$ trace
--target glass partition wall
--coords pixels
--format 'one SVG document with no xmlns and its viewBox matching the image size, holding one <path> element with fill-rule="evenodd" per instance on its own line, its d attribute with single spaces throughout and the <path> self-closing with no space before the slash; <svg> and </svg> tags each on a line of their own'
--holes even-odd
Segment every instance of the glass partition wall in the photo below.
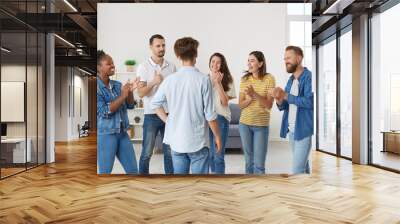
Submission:
<svg viewBox="0 0 400 224">
<path fill-rule="evenodd" d="M 334 154 L 336 154 L 337 143 L 336 132 L 337 134 L 336 113 L 337 90 L 336 85 L 337 81 L 336 66 L 336 36 L 334 36 L 319 45 L 318 50 L 318 99 L 318 134 L 317 132 L 318 149 Z"/>
<path fill-rule="evenodd" d="M 368 35 L 368 117 L 368 164 L 396 172 L 400 172 L 400 101 L 398 97 L 400 93 L 400 74 L 397 60 L 400 49 L 398 42 L 400 34 L 396 28 L 400 17 L 400 4 L 395 1 L 389 1 L 370 12 L 369 18 L 368 32 L 362 35 Z M 317 82 L 318 89 L 317 94 L 318 101 L 317 106 L 317 146 L 318 150 L 349 159 L 352 158 L 352 61 L 352 28 L 350 24 L 342 30 L 337 31 L 335 35 L 317 44 L 317 63 L 318 67 Z"/>
<path fill-rule="evenodd" d="M 340 149 L 342 157 L 352 158 L 352 38 L 351 25 L 345 29 L 343 33 L 340 37 L 339 61 L 340 67 Z"/>
<path fill-rule="evenodd" d="M 400 94 L 400 73 L 398 63 L 398 52 L 400 52 L 400 45 L 398 42 L 400 38 L 400 34 L 396 28 L 400 19 L 400 3 L 382 12 L 374 14 L 370 17 L 371 29 L 370 33 L 371 37 L 371 69 L 369 102 L 370 106 L 369 114 L 370 118 L 370 141 L 369 162 L 374 165 L 395 171 L 400 173 L 400 102 L 399 98 Z"/>
<path fill-rule="evenodd" d="M 352 27 L 350 25 L 318 44 L 317 49 L 317 87 L 317 150 L 349 159 L 352 157 L 352 64 Z"/>
<path fill-rule="evenodd" d="M 4 178 L 37 166 L 41 164 L 45 163 L 45 71 L 45 61 L 46 57 L 45 48 L 45 34 L 26 24 L 17 20 L 7 13 L 0 11 L 0 36 L 1 54 L 0 59 L 1 103 L 0 107 L 1 133 L 0 158 L 0 179 Z M 39 8 L 39 1 L 30 2 L 20 1 L 18 4 L 19 9 L 25 12 L 35 13 Z"/>
</svg>

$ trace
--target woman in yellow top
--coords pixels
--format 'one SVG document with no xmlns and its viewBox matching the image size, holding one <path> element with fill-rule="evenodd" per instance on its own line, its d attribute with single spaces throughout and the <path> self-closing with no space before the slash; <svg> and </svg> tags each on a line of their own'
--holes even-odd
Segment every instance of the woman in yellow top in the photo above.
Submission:
<svg viewBox="0 0 400 224">
<path fill-rule="evenodd" d="M 245 157 L 245 168 L 246 174 L 265 174 L 265 163 L 267 151 L 269 132 L 270 113 L 274 99 L 267 92 L 275 87 L 275 78 L 270 74 L 266 72 L 266 61 L 263 53 L 259 51 L 254 51 L 249 54 L 248 61 L 248 70 L 241 80 L 240 86 L 239 107 L 242 109 L 240 118 L 239 129 Z"/>
</svg>

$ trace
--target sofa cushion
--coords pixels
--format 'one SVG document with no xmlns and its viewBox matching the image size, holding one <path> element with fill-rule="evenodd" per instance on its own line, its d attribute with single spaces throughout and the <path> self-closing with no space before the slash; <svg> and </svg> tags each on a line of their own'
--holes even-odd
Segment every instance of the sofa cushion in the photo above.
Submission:
<svg viewBox="0 0 400 224">
<path fill-rule="evenodd" d="M 230 124 L 239 124 L 240 116 L 241 111 L 238 105 L 239 104 L 230 103 L 229 106 L 231 113 L 231 120 Z"/>
<path fill-rule="evenodd" d="M 237 124 L 230 124 L 228 133 L 228 137 L 240 137 L 239 129 L 239 125 Z"/>
</svg>

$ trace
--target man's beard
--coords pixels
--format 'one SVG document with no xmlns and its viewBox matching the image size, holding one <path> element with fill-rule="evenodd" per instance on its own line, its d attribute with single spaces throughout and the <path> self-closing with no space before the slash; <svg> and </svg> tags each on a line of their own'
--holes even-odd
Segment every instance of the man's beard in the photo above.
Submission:
<svg viewBox="0 0 400 224">
<path fill-rule="evenodd" d="M 296 64 L 287 64 L 286 67 L 287 72 L 290 73 L 294 73 L 296 70 L 298 65 Z"/>
<path fill-rule="evenodd" d="M 158 53 L 158 57 L 164 57 L 165 53 L 166 52 L 162 51 Z"/>
</svg>

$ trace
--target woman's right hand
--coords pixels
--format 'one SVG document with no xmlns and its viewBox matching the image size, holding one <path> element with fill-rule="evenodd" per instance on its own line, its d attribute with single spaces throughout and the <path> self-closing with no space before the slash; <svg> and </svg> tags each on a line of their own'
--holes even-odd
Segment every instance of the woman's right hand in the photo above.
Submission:
<svg viewBox="0 0 400 224">
<path fill-rule="evenodd" d="M 252 97 L 248 95 L 247 96 L 245 100 L 245 104 L 248 105 L 246 107 L 250 105 L 252 101 L 256 100 Z"/>
<path fill-rule="evenodd" d="M 220 72 L 212 72 L 210 76 L 211 76 L 211 81 L 215 84 L 221 83 L 223 76 L 224 75 Z"/>
<path fill-rule="evenodd" d="M 253 86 L 251 85 L 250 85 L 244 90 L 246 91 L 244 91 L 246 95 L 253 99 L 255 99 L 257 94 L 255 91 Z"/>
</svg>

